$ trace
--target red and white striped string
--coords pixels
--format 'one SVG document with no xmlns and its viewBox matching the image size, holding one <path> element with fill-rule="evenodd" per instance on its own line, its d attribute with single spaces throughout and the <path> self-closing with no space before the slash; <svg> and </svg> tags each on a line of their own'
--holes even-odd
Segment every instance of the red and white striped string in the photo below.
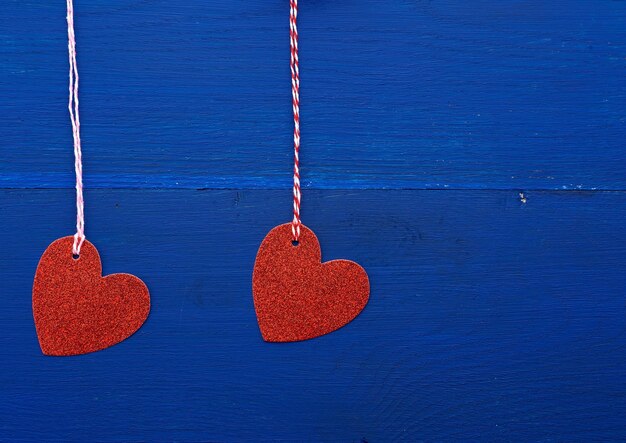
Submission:
<svg viewBox="0 0 626 443">
<path fill-rule="evenodd" d="M 290 59 L 292 92 L 292 103 L 294 119 L 294 164 L 293 187 L 293 211 L 292 230 L 293 238 L 295 242 L 299 241 L 301 226 L 300 212 L 301 200 L 300 175 L 299 166 L 300 134 L 300 99 L 299 94 L 300 82 L 298 53 L 297 6 L 297 0 L 290 0 L 290 41 L 291 55 Z"/>
<path fill-rule="evenodd" d="M 74 28 L 73 9 L 73 0 L 67 0 L 68 45 L 69 61 L 69 100 L 68 107 L 72 124 L 75 161 L 76 186 L 76 198 L 77 218 L 76 227 L 77 231 L 74 237 L 73 249 L 72 251 L 74 255 L 78 256 L 83 243 L 85 239 L 84 230 L 84 206 L 83 193 L 82 170 L 82 160 L 80 130 L 78 89 L 79 85 L 79 80 L 76 56 L 76 45 Z"/>
<path fill-rule="evenodd" d="M 76 57 L 76 46 L 73 16 L 73 0 L 67 0 L 67 6 L 69 70 L 69 101 L 68 106 L 73 130 L 76 182 L 77 231 L 74 237 L 73 254 L 78 255 L 85 239 L 84 230 L 84 207 L 82 173 L 82 156 L 81 147 L 78 90 L 79 80 Z M 290 63 L 292 83 L 292 103 L 294 119 L 294 164 L 293 187 L 293 209 L 292 232 L 294 241 L 299 241 L 301 226 L 300 212 L 301 200 L 300 174 L 299 167 L 300 133 L 300 101 L 299 94 L 300 82 L 298 53 L 297 8 L 297 0 L 290 0 L 290 46 L 291 50 Z"/>
</svg>

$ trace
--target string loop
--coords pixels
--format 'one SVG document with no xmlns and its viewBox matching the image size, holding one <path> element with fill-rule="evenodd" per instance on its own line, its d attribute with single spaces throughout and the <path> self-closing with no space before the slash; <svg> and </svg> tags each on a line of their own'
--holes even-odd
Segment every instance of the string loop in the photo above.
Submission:
<svg viewBox="0 0 626 443">
<path fill-rule="evenodd" d="M 292 91 L 292 103 L 294 119 L 294 164 L 293 187 L 293 209 L 292 232 L 293 238 L 295 242 L 299 241 L 301 226 L 302 223 L 300 217 L 301 195 L 300 178 L 299 161 L 300 139 L 300 99 L 299 95 L 300 81 L 298 51 L 298 40 L 297 19 L 298 9 L 297 0 L 290 0 L 290 45 L 291 53 L 290 60 Z"/>
<path fill-rule="evenodd" d="M 84 206 L 83 193 L 82 170 L 82 157 L 80 133 L 79 105 L 78 92 L 79 80 L 76 56 L 76 45 L 73 14 L 73 0 L 66 0 L 67 6 L 68 42 L 69 66 L 69 98 L 68 107 L 72 125 L 75 162 L 76 187 L 76 203 L 77 213 L 76 232 L 74 239 L 72 251 L 74 255 L 79 256 L 81 248 L 85 239 L 84 230 Z"/>
</svg>

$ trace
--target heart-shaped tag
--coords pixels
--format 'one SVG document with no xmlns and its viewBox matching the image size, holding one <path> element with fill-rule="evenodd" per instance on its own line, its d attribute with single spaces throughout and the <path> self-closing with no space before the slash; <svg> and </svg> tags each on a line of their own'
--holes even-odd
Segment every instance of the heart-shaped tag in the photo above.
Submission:
<svg viewBox="0 0 626 443">
<path fill-rule="evenodd" d="M 297 246 L 292 243 L 291 224 L 287 223 L 273 228 L 264 239 L 257 254 L 253 274 L 253 299 L 260 329 L 264 340 L 270 342 L 289 342 L 305 340 L 323 335 L 336 330 L 350 322 L 364 309 L 369 297 L 369 279 L 364 269 L 356 263 L 348 260 L 337 260 L 321 263 L 321 251 L 318 239 L 310 229 L 302 225 L 300 238 Z"/>
<path fill-rule="evenodd" d="M 102 277 L 101 261 L 97 249 L 88 241 L 84 241 L 79 258 L 74 259 L 72 254 L 73 236 L 68 236 L 54 241 L 45 251 L 38 264 L 33 287 L 33 312 L 37 334 L 42 351 L 45 355 L 64 356 L 83 354 L 98 351 L 123 341 L 137 331 L 145 321 L 150 309 L 150 299 L 147 287 L 140 279 L 132 275 L 120 273 Z"/>
</svg>

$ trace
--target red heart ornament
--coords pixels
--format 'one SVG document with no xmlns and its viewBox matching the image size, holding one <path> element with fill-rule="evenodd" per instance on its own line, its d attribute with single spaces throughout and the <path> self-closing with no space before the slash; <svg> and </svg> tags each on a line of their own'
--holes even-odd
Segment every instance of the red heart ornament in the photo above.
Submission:
<svg viewBox="0 0 626 443">
<path fill-rule="evenodd" d="M 86 240 L 82 246 L 80 256 L 75 260 L 72 254 L 73 236 L 68 236 L 54 241 L 43 254 L 38 265 L 33 286 L 33 312 L 37 334 L 42 351 L 45 355 L 62 356 L 77 355 L 98 351 L 123 341 L 137 331 L 145 321 L 150 309 L 150 299 L 147 287 L 140 279 L 132 275 L 120 273 L 103 277 L 100 257 L 95 246 Z"/>
<path fill-rule="evenodd" d="M 348 260 L 337 260 L 321 263 L 321 251 L 318 239 L 310 229 L 302 225 L 300 239 L 297 247 L 292 244 L 291 223 L 274 227 L 264 239 L 257 254 L 253 274 L 253 298 L 259 326 L 264 340 L 270 342 L 290 342 L 310 339 L 335 331 L 350 322 L 363 310 L 369 299 L 369 279 L 364 269 L 356 263 Z"/>
</svg>

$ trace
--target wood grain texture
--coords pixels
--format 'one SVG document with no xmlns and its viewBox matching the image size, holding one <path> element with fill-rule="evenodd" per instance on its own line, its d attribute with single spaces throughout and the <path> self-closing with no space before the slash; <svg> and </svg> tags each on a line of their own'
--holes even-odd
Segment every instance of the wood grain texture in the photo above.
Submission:
<svg viewBox="0 0 626 443">
<path fill-rule="evenodd" d="M 626 185 L 624 146 L 626 93 L 626 8 L 623 1 L 461 0 L 304 2 L 301 6 L 302 130 L 303 185 L 316 188 L 624 189 Z M 283 1 L 191 0 L 174 4 L 166 0 L 93 0 L 76 4 L 86 182 L 89 187 L 286 188 L 291 167 L 291 118 L 288 55 L 288 14 Z M 70 132 L 66 108 L 67 66 L 64 2 L 8 0 L 0 15 L 0 64 L 2 180 L 5 187 L 72 187 Z"/>
<path fill-rule="evenodd" d="M 32 320 L 29 292 L 38 258 L 50 239 L 65 234 L 72 221 L 72 190 L 18 190 L 0 192 L 0 206 L 13 209 L 4 214 L 0 263 L 3 274 L 0 302 L 0 385 L 2 392 L 0 433 L 6 440 L 207 441 L 441 441 L 454 440 L 587 441 L 625 438 L 626 290 L 626 193 L 531 192 L 525 205 L 514 192 L 498 191 L 308 191 L 303 215 L 321 241 L 324 259 L 352 258 L 364 266 L 371 280 L 371 300 L 358 319 L 333 334 L 297 344 L 267 344 L 261 340 L 252 304 L 251 273 L 258 245 L 268 230 L 285 219 L 290 191 L 163 191 L 93 190 L 87 194 L 89 237 L 101 253 L 105 273 L 127 271 L 142 278 L 150 288 L 153 308 L 147 323 L 129 340 L 104 352 L 73 358 L 46 358 L 40 355 Z"/>
<path fill-rule="evenodd" d="M 152 315 L 136 335 L 109 350 L 75 358 L 45 358 L 39 351 L 31 312 L 31 288 L 37 261 L 51 240 L 73 233 L 74 205 L 71 132 L 68 114 L 65 2 L 4 0 L 0 13 L 0 401 L 0 441 L 356 441 L 626 441 L 626 118 L 626 5 L 625 1 L 557 0 L 429 0 L 301 1 L 303 221 L 319 236 L 324 259 L 347 258 L 363 264 L 371 280 L 371 299 L 361 316 L 344 328 L 320 339 L 295 344 L 267 344 L 261 340 L 252 305 L 251 274 L 258 245 L 272 227 L 290 220 L 291 125 L 288 56 L 288 13 L 286 1 L 202 0 L 76 0 L 86 191 L 87 236 L 101 252 L 105 273 L 130 272 L 147 282 L 152 296 Z"/>
</svg>

